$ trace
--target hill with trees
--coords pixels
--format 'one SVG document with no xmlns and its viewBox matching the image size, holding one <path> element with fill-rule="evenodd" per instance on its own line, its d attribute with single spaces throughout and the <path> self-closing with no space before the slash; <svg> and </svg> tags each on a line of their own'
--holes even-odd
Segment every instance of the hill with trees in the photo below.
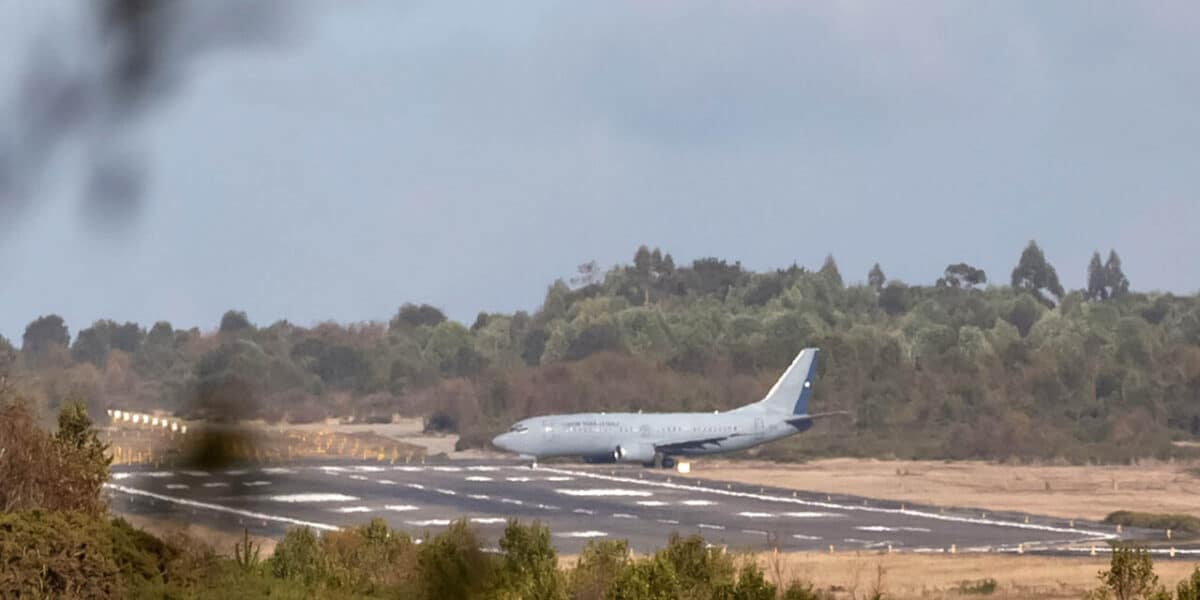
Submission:
<svg viewBox="0 0 1200 600">
<path fill-rule="evenodd" d="M 432 427 L 460 432 L 462 445 L 481 445 L 514 420 L 539 413 L 590 410 L 717 410 L 757 400 L 802 346 L 822 347 L 814 410 L 850 410 L 854 422 L 831 424 L 761 450 L 761 456 L 785 460 L 821 455 L 1109 461 L 1187 453 L 1184 441 L 1200 438 L 1200 297 L 1133 291 L 1116 252 L 1091 257 L 1084 290 L 1066 290 L 1038 244 L 1030 242 L 1002 283 L 966 262 L 951 263 L 927 285 L 890 280 L 877 263 L 860 283 L 847 283 L 831 255 L 816 271 L 796 265 L 760 273 L 715 257 L 677 265 L 671 254 L 642 246 L 630 262 L 603 271 L 594 261 L 580 266 L 577 276 L 550 284 L 540 309 L 509 314 L 481 313 L 470 325 L 450 320 L 433 305 L 403 304 L 389 322 L 260 325 L 235 309 L 222 316 L 216 331 L 100 320 L 72 335 L 62 317 L 48 314 L 29 323 L 19 347 L 0 337 L 0 375 L 47 416 L 71 399 L 82 399 L 95 417 L 107 408 L 172 410 L 181 417 L 306 422 L 333 416 L 372 420 L 398 414 L 425 416 Z"/>
</svg>

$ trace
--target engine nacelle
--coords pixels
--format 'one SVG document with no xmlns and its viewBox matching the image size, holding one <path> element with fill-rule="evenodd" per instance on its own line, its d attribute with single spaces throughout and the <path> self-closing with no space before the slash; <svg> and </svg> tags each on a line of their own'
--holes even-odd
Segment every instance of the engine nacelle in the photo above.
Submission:
<svg viewBox="0 0 1200 600">
<path fill-rule="evenodd" d="M 617 446 L 613 454 L 614 459 L 620 462 L 651 463 L 655 462 L 656 451 L 652 444 L 638 443 L 633 444 Z"/>
</svg>

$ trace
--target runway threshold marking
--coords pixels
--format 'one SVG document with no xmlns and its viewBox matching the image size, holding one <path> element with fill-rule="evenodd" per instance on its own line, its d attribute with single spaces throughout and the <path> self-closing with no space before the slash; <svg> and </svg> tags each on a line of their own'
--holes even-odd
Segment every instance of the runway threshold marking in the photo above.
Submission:
<svg viewBox="0 0 1200 600">
<path fill-rule="evenodd" d="M 337 531 L 341 528 L 329 524 L 307 521 L 279 515 L 273 515 L 252 511 L 237 509 L 226 506 L 165 495 L 120 485 L 105 483 L 103 487 L 127 494 L 147 497 L 181 505 L 227 513 L 250 518 L 306 526 L 327 531 Z"/>
<path fill-rule="evenodd" d="M 791 504 L 828 509 L 908 516 L 951 522 L 1004 527 L 1037 531 L 1074 534 L 1107 540 L 1120 538 L 1113 533 L 1085 529 L 972 517 L 959 516 L 908 509 L 895 509 L 880 507 L 841 504 L 830 502 L 811 501 L 793 497 L 782 497 L 723 489 L 715 489 L 700 486 L 598 474 L 584 471 L 539 467 L 539 470 L 565 475 L 589 478 L 608 482 L 686 491 L 706 494 Z"/>
</svg>

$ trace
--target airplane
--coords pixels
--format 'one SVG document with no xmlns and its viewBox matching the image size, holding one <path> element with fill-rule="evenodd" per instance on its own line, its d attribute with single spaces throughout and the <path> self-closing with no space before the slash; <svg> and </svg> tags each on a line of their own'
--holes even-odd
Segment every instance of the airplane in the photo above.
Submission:
<svg viewBox="0 0 1200 600">
<path fill-rule="evenodd" d="M 675 468 L 677 457 L 698 456 L 746 449 L 806 431 L 820 418 L 849 414 L 843 411 L 808 414 L 808 403 L 815 373 L 817 348 L 804 348 L 796 357 L 780 378 L 761 400 L 729 411 L 705 413 L 581 413 L 533 417 L 516 422 L 510 430 L 495 437 L 492 442 L 498 448 L 518 454 L 520 459 L 534 461 L 554 457 L 576 457 L 588 462 L 609 463 L 622 462 L 641 463 L 647 467 Z"/>
</svg>

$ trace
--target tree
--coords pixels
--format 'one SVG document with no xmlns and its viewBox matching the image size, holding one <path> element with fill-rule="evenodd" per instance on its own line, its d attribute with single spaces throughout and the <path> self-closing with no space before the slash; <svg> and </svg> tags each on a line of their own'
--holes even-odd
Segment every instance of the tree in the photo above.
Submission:
<svg viewBox="0 0 1200 600">
<path fill-rule="evenodd" d="M 986 273 L 981 269 L 976 268 L 965 263 L 960 263 L 947 266 L 942 277 L 936 283 L 936 287 L 963 288 L 968 288 L 987 283 L 987 278 Z"/>
<path fill-rule="evenodd" d="M 536 522 L 528 526 L 522 526 L 514 519 L 509 521 L 499 542 L 502 558 L 498 573 L 498 588 L 516 598 L 535 600 L 565 600 L 567 596 L 565 582 L 557 566 L 557 554 L 550 540 L 550 531 L 546 526 Z"/>
<path fill-rule="evenodd" d="M 1119 297 L 1128 293 L 1130 283 L 1121 269 L 1121 261 L 1115 250 L 1111 250 L 1104 267 L 1105 281 L 1108 293 L 1108 297 L 1113 298 Z"/>
<path fill-rule="evenodd" d="M 106 363 L 110 347 L 111 321 L 97 321 L 93 326 L 82 330 L 77 335 L 75 341 L 71 348 L 71 355 L 77 362 L 89 362 L 102 369 Z"/>
<path fill-rule="evenodd" d="M 11 369 L 16 360 L 16 350 L 9 341 L 9 340 L 0 334 L 0 392 L 4 389 L 5 383 Z"/>
<path fill-rule="evenodd" d="M 235 333 L 252 329 L 253 326 L 244 311 L 228 310 L 222 317 L 219 328 L 220 333 Z"/>
<path fill-rule="evenodd" d="M 602 273 L 599 264 L 595 259 L 581 264 L 577 268 L 577 275 L 570 280 L 571 284 L 576 288 L 580 288 L 585 287 L 599 283 L 602 278 Z"/>
<path fill-rule="evenodd" d="M 827 254 L 824 260 L 823 264 L 818 273 L 826 279 L 830 283 L 839 288 L 843 287 L 844 283 L 832 254 Z"/>
<path fill-rule="evenodd" d="M 61 317 L 55 314 L 42 316 L 31 322 L 26 328 L 22 340 L 22 353 L 36 357 L 41 356 L 53 348 L 66 348 L 70 340 L 68 329 Z"/>
<path fill-rule="evenodd" d="M 627 540 L 592 540 L 585 545 L 580 554 L 579 559 L 571 575 L 571 596 L 579 600 L 601 600 L 615 581 L 629 564 L 630 554 Z"/>
<path fill-rule="evenodd" d="M 1064 295 L 1065 291 L 1060 283 L 1055 269 L 1046 260 L 1043 252 L 1036 242 L 1031 240 L 1023 252 L 1017 265 L 1013 270 L 1011 278 L 1011 284 L 1013 288 L 1025 290 L 1032 294 L 1036 299 L 1049 307 L 1053 307 L 1056 301 Z M 1054 300 L 1047 298 L 1046 293 L 1054 295 Z"/>
<path fill-rule="evenodd" d="M 868 275 L 868 285 L 877 292 L 881 292 L 887 280 L 885 275 L 881 268 L 879 263 L 875 263 Z"/>
<path fill-rule="evenodd" d="M 888 282 L 887 286 L 883 288 L 879 295 L 878 302 L 879 307 L 889 314 L 896 315 L 906 312 L 910 307 L 910 302 L 908 296 L 908 286 L 902 282 L 895 280 Z"/>
<path fill-rule="evenodd" d="M 440 309 L 428 304 L 417 305 L 410 303 L 405 303 L 400 308 L 389 324 L 389 329 L 393 330 L 405 328 L 413 328 L 423 325 L 435 327 L 448 319 Z"/>
<path fill-rule="evenodd" d="M 1101 261 L 1100 255 L 1098 251 L 1094 251 L 1088 266 L 1086 298 L 1090 300 L 1105 300 L 1108 298 L 1107 285 L 1107 274 Z"/>
<path fill-rule="evenodd" d="M 1110 591 L 1116 600 L 1132 600 L 1158 598 L 1164 593 L 1158 585 L 1158 577 L 1153 571 L 1153 563 L 1148 551 L 1144 548 L 1117 546 L 1112 548 L 1110 569 L 1100 572 L 1098 576 L 1104 587 L 1096 591 L 1094 596 L 1107 597 Z"/>
</svg>

